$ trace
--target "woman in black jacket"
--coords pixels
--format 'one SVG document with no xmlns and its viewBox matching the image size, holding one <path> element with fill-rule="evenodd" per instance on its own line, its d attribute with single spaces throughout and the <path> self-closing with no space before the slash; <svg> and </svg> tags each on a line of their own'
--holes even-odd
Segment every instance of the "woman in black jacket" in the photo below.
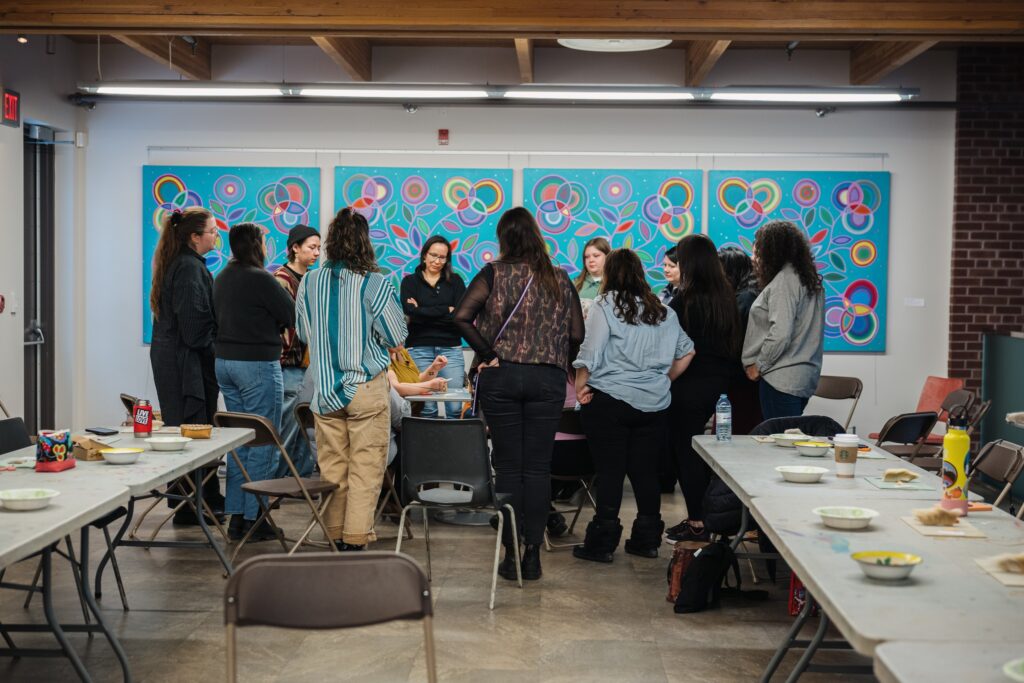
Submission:
<svg viewBox="0 0 1024 683">
<path fill-rule="evenodd" d="M 254 223 L 242 223 L 232 227 L 229 236 L 232 259 L 216 279 L 213 290 L 218 324 L 216 340 L 216 374 L 228 411 L 261 415 L 280 431 L 283 396 L 283 378 L 280 362 L 282 330 L 295 326 L 295 304 L 291 297 L 264 268 L 265 250 L 262 228 Z M 241 491 L 244 478 L 234 458 L 227 460 L 226 499 L 225 512 L 232 514 L 228 532 L 231 539 L 242 539 L 259 515 L 259 505 L 255 496 Z M 275 446 L 239 447 L 236 452 L 252 481 L 274 479 L 277 467 L 277 452 Z M 263 540 L 274 537 L 268 528 L 253 532 L 252 540 Z"/>
<path fill-rule="evenodd" d="M 702 501 L 711 477 L 711 470 L 693 448 L 692 437 L 704 433 L 705 425 L 713 414 L 719 396 L 726 393 L 738 361 L 740 342 L 737 307 L 734 294 L 712 240 L 701 234 L 685 236 L 677 245 L 677 256 L 680 273 L 680 287 L 670 306 L 676 313 L 681 325 L 694 343 L 696 354 L 687 371 L 672 383 L 671 422 L 674 426 L 673 449 L 680 485 L 686 502 L 688 518 L 668 531 L 669 540 L 703 540 L 708 536 L 703 523 Z"/>
<path fill-rule="evenodd" d="M 464 384 L 464 360 L 461 337 L 454 323 L 453 314 L 466 289 L 463 279 L 451 269 L 451 246 L 443 236 L 435 235 L 426 240 L 421 250 L 420 263 L 413 273 L 402 279 L 400 290 L 400 297 L 408 322 L 409 333 L 405 345 L 419 370 L 426 370 L 439 357 L 446 359 L 437 376 L 448 381 L 451 389 L 462 389 Z M 445 405 L 446 418 L 460 418 L 461 403 L 448 401 Z M 438 411 L 436 402 L 425 402 L 420 415 L 424 417 L 436 417 Z"/>
<path fill-rule="evenodd" d="M 150 303 L 153 316 L 153 325 L 150 354 L 155 386 L 163 421 L 170 426 L 211 423 L 217 409 L 218 389 L 214 365 L 214 338 L 216 330 L 212 290 L 214 282 L 205 263 L 205 255 L 216 246 L 218 231 L 212 214 L 200 206 L 170 213 L 164 220 L 154 259 Z M 217 477 L 211 477 L 204 487 L 204 498 L 213 510 L 222 510 L 224 502 Z M 175 524 L 195 524 L 197 520 L 191 508 L 183 507 L 174 517 Z M 169 488 L 169 493 L 184 493 L 176 484 Z"/>
</svg>

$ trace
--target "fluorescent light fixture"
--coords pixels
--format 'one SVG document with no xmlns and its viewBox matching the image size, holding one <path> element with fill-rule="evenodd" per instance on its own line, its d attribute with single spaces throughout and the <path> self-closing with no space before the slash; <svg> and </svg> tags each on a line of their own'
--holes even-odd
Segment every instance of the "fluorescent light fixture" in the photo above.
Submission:
<svg viewBox="0 0 1024 683">
<path fill-rule="evenodd" d="M 627 102 L 648 102 L 689 101 L 695 99 L 694 91 L 678 88 L 619 88 L 613 87 L 605 88 L 595 87 L 589 88 L 547 87 L 526 86 L 509 88 L 504 91 L 503 98 L 510 99 L 562 101 Z"/>
<path fill-rule="evenodd" d="M 920 94 L 914 89 L 881 89 L 841 88 L 837 89 L 793 88 L 759 88 L 735 87 L 737 88 L 707 89 L 706 99 L 718 102 L 776 103 L 783 104 L 839 104 L 893 103 L 911 99 Z"/>
<path fill-rule="evenodd" d="M 596 52 L 631 52 L 655 50 L 670 45 L 673 41 L 669 39 L 557 39 L 558 44 L 564 47 L 578 50 Z"/>
<path fill-rule="evenodd" d="M 232 97 L 249 98 L 280 97 L 284 94 L 280 86 L 236 85 L 220 85 L 208 86 L 195 84 L 183 85 L 157 85 L 151 84 L 124 84 L 98 85 L 91 89 L 86 88 L 87 92 L 101 95 L 139 97 L 178 97 L 201 98 L 228 98 Z"/>
<path fill-rule="evenodd" d="M 422 99 L 446 100 L 451 99 L 485 99 L 489 97 L 489 91 L 478 86 L 457 87 L 403 86 L 395 87 L 351 86 L 300 86 L 291 88 L 294 94 L 300 97 L 354 99 L 397 99 L 401 100 Z"/>
</svg>

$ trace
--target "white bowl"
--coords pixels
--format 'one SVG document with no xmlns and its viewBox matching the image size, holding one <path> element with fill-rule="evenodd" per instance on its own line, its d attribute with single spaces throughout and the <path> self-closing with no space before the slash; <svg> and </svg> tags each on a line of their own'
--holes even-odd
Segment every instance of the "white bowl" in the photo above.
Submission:
<svg viewBox="0 0 1024 683">
<path fill-rule="evenodd" d="M 851 558 L 856 561 L 866 576 L 873 579 L 886 580 L 901 580 L 907 578 L 916 566 L 923 561 L 921 557 L 910 553 L 883 551 L 862 551 L 851 554 Z"/>
<path fill-rule="evenodd" d="M 823 475 L 830 471 L 825 468 L 812 466 L 779 466 L 774 469 L 781 474 L 786 481 L 797 483 L 815 483 L 819 482 Z"/>
<path fill-rule="evenodd" d="M 823 442 L 819 442 L 811 440 L 796 442 L 795 447 L 801 455 L 811 457 L 823 457 L 828 454 L 830 448 L 830 444 Z"/>
<path fill-rule="evenodd" d="M 795 443 L 799 441 L 806 441 L 810 438 L 804 434 L 794 434 L 779 433 L 770 435 L 777 446 L 792 448 L 795 447 Z"/>
<path fill-rule="evenodd" d="M 106 462 L 113 465 L 126 465 L 135 463 L 138 459 L 143 451 L 141 448 L 109 448 L 105 449 L 101 449 L 100 452 Z"/>
<path fill-rule="evenodd" d="M 154 436 L 147 440 L 147 444 L 154 450 L 159 451 L 182 451 L 188 443 L 192 440 L 190 437 L 174 436 Z"/>
<path fill-rule="evenodd" d="M 1010 679 L 1019 683 L 1024 683 L 1024 658 L 1020 658 L 1005 663 L 1001 671 Z"/>
<path fill-rule="evenodd" d="M 59 491 L 39 488 L 27 488 L 25 489 L 14 489 L 0 490 L 0 502 L 5 510 L 16 511 L 25 511 L 41 509 L 47 507 L 55 496 L 61 495 Z"/>
<path fill-rule="evenodd" d="M 853 506 L 826 506 L 813 509 L 813 513 L 819 515 L 826 526 L 837 529 L 850 530 L 862 529 L 868 527 L 872 519 L 880 514 L 875 510 Z"/>
</svg>

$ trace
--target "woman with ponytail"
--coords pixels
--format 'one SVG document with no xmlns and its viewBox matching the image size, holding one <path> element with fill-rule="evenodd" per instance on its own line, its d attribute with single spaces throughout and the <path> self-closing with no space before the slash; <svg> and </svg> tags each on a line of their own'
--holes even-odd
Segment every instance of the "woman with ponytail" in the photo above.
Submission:
<svg viewBox="0 0 1024 683">
<path fill-rule="evenodd" d="M 213 279 L 206 266 L 205 255 L 217 246 L 218 230 L 212 214 L 200 206 L 169 213 L 164 220 L 154 259 L 150 303 L 153 316 L 153 326 L 150 355 L 156 390 L 163 421 L 170 426 L 193 423 L 210 424 L 217 409 L 218 385 L 215 370 L 214 340 L 216 328 L 213 299 Z M 204 497 L 214 511 L 224 508 L 217 477 L 212 477 L 204 490 Z M 190 508 L 182 508 L 175 516 L 175 524 L 193 524 L 198 522 Z"/>
</svg>

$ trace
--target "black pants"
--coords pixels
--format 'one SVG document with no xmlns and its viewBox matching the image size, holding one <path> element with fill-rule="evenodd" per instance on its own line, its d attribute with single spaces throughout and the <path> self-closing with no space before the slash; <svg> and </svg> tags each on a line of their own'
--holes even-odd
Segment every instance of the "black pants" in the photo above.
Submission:
<svg viewBox="0 0 1024 683">
<path fill-rule="evenodd" d="M 692 437 L 703 434 L 705 425 L 714 413 L 716 403 L 720 395 L 727 392 L 729 378 L 711 376 L 687 377 L 685 373 L 672 386 L 672 402 L 670 414 L 674 458 L 681 488 L 685 499 L 689 519 L 698 521 L 703 519 L 703 497 L 711 478 L 712 471 L 692 446 Z"/>
<path fill-rule="evenodd" d="M 582 408 L 582 418 L 597 476 L 596 483 L 597 517 L 605 519 L 617 519 L 622 499 L 624 478 L 628 476 L 632 485 L 639 515 L 659 515 L 661 498 L 658 477 L 658 466 L 667 411 L 645 412 L 638 410 L 627 403 L 595 389 L 593 399 Z"/>
<path fill-rule="evenodd" d="M 534 545 L 541 544 L 549 510 L 551 492 L 550 475 L 554 439 L 560 419 L 565 397 L 566 372 L 554 366 L 523 364 L 501 361 L 498 367 L 482 369 L 478 385 L 479 402 L 493 440 L 492 462 L 495 472 L 496 493 L 510 502 L 522 527 L 524 543 Z"/>
</svg>

